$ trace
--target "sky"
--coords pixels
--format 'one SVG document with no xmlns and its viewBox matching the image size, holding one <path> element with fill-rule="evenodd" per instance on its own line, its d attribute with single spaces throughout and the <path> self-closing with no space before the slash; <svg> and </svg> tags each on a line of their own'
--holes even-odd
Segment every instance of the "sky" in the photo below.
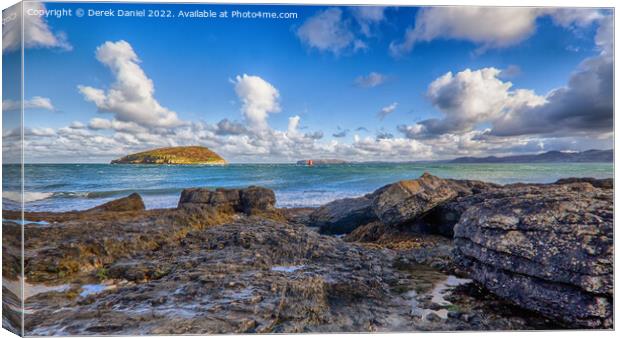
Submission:
<svg viewBox="0 0 620 338">
<path fill-rule="evenodd" d="M 29 3 L 24 11 L 43 15 L 24 15 L 24 142 L 26 162 L 106 162 L 129 153 L 167 146 L 202 145 L 210 148 L 231 162 L 288 162 L 309 158 L 335 158 L 359 161 L 412 161 L 446 159 L 461 156 L 481 156 L 613 148 L 613 11 L 601 9 L 462 7 L 362 7 L 243 5 L 95 4 Z M 8 24 L 3 31 L 4 65 L 19 65 L 20 37 Z M 88 10 L 153 10 L 171 17 L 88 17 Z M 4 91 L 3 110 L 5 121 L 19 114 L 19 92 L 9 89 Z M 233 10 L 287 14 L 288 18 L 230 18 Z M 5 152 L 20 135 L 13 123 L 5 123 L 3 134 Z M 228 11 L 229 17 L 203 18 L 180 17 L 197 10 Z M 55 16 L 53 10 L 72 9 L 72 16 Z M 74 15 L 78 7 L 87 11 L 84 17 Z M 13 8 L 2 13 L 7 18 Z"/>
</svg>

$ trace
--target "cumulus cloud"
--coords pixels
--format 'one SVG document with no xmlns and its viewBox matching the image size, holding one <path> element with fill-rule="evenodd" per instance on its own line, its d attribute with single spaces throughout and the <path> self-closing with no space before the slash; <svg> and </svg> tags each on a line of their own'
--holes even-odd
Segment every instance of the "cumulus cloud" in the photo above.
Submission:
<svg viewBox="0 0 620 338">
<path fill-rule="evenodd" d="M 246 119 L 250 129 L 257 130 L 264 130 L 268 128 L 267 119 L 269 114 L 279 112 L 281 109 L 279 103 L 279 91 L 271 84 L 258 76 L 243 74 L 236 77 L 233 82 L 235 91 L 237 95 L 243 104 L 241 110 Z"/>
<path fill-rule="evenodd" d="M 512 82 L 505 82 L 497 77 L 502 73 L 498 68 L 485 68 L 478 70 L 467 69 L 456 74 L 449 72 L 435 80 L 428 87 L 427 96 L 431 102 L 444 116 L 443 118 L 436 118 L 424 120 L 412 126 L 399 126 L 399 130 L 412 138 L 425 138 L 447 133 L 461 133 L 473 130 L 479 124 L 495 120 L 505 114 L 521 107 L 534 107 L 545 103 L 545 98 L 537 95 L 532 90 L 518 89 L 512 90 Z"/>
<path fill-rule="evenodd" d="M 369 74 L 365 75 L 358 76 L 355 80 L 355 84 L 360 87 L 369 88 L 376 87 L 386 82 L 388 78 L 387 76 L 377 72 L 370 72 Z"/>
<path fill-rule="evenodd" d="M 23 105 L 25 109 L 42 109 L 47 110 L 54 111 L 55 109 L 50 98 L 43 97 L 39 96 L 35 96 L 30 99 L 24 100 Z M 13 111 L 22 109 L 19 101 L 8 99 L 2 101 L 2 111 Z"/>
<path fill-rule="evenodd" d="M 147 76 L 139 65 L 140 60 L 131 45 L 123 40 L 115 42 L 107 41 L 96 49 L 96 59 L 109 68 L 116 80 L 107 91 L 89 86 L 79 85 L 78 89 L 87 101 L 93 102 L 99 111 L 112 113 L 117 121 L 132 122 L 145 127 L 172 127 L 181 125 L 183 122 L 178 118 L 177 113 L 161 105 L 154 97 L 155 90 L 152 80 Z"/>
<path fill-rule="evenodd" d="M 600 50 L 600 55 L 584 60 L 570 78 L 566 86 L 551 91 L 546 97 L 546 103 L 533 108 L 525 107 L 513 111 L 494 122 L 492 134 L 502 136 L 532 134 L 541 134 L 575 132 L 603 133 L 613 131 L 613 17 L 608 17 L 601 23 L 596 36 L 596 43 Z"/>
<path fill-rule="evenodd" d="M 387 116 L 396 110 L 398 103 L 396 102 L 394 102 L 389 105 L 382 108 L 380 110 L 377 114 L 380 120 L 382 120 Z"/>
<path fill-rule="evenodd" d="M 555 89 L 544 95 L 538 95 L 534 91 L 525 89 L 514 89 L 512 83 L 501 79 L 502 71 L 492 67 L 475 70 L 468 69 L 454 74 L 450 72 L 438 78 L 429 85 L 427 95 L 432 104 L 444 116 L 421 121 L 412 125 L 399 125 L 396 129 L 408 138 L 422 140 L 438 149 L 453 149 L 448 144 L 457 144 L 463 149 L 492 151 L 494 144 L 505 144 L 520 145 L 518 149 L 532 149 L 532 145 L 544 139 L 543 144 L 567 145 L 566 140 L 560 143 L 559 139 L 579 139 L 582 146 L 587 144 L 599 146 L 605 144 L 609 147 L 613 131 L 613 17 L 608 16 L 598 20 L 599 24 L 595 39 L 599 55 L 585 59 L 572 74 L 566 86 Z"/>
<path fill-rule="evenodd" d="M 71 50 L 72 48 L 64 34 L 59 32 L 54 32 L 42 16 L 32 15 L 23 15 L 24 21 L 23 27 L 24 29 L 24 48 L 56 48 L 64 50 Z M 20 7 L 16 5 L 8 8 L 3 11 L 3 19 L 8 19 L 3 24 L 3 30 L 2 49 L 3 53 L 21 49 L 21 16 L 19 12 Z M 42 3 L 34 2 L 23 2 L 24 11 L 31 9 L 38 12 L 47 10 Z"/>
<path fill-rule="evenodd" d="M 432 104 L 447 115 L 447 120 L 439 124 L 430 123 L 426 126 L 434 125 L 436 128 L 443 125 L 440 129 L 446 128 L 446 124 L 458 129 L 467 129 L 479 122 L 491 120 L 504 113 L 523 106 L 533 107 L 544 103 L 545 99 L 530 90 L 520 89 L 512 90 L 513 83 L 501 81 L 498 77 L 502 71 L 495 68 L 484 68 L 474 71 L 467 69 L 454 75 L 450 72 L 432 82 L 429 86 L 427 94 Z"/>
<path fill-rule="evenodd" d="M 554 23 L 563 27 L 570 28 L 584 27 L 604 17 L 598 9 L 562 9 L 523 7 L 428 7 L 419 11 L 415 19 L 415 25 L 407 30 L 404 37 L 401 41 L 393 41 L 390 45 L 390 51 L 392 55 L 398 57 L 410 52 L 417 43 L 426 42 L 440 38 L 470 41 L 479 45 L 481 49 L 509 47 L 516 44 L 531 36 L 536 29 L 536 20 L 542 16 L 551 16 Z"/>
<path fill-rule="evenodd" d="M 613 49 L 612 20 L 607 17 L 595 19 L 599 25 L 596 41 L 600 54 L 583 61 L 566 85 L 545 95 L 539 95 L 530 90 L 517 88 L 506 80 L 506 71 L 491 67 L 444 74 L 428 85 L 427 97 L 441 115 L 437 118 L 424 120 L 414 124 L 398 126 L 397 132 L 382 129 L 372 134 L 364 127 L 354 128 L 355 133 L 368 132 L 362 137 L 354 133 L 352 140 L 340 138 L 347 135 L 348 129 L 339 128 L 326 141 L 322 130 L 305 131 L 301 126 L 301 116 L 290 116 L 286 130 L 278 130 L 269 126 L 269 115 L 281 111 L 279 90 L 259 76 L 242 74 L 231 80 L 235 92 L 239 98 L 243 120 L 237 121 L 224 119 L 216 123 L 180 121 L 170 109 L 161 108 L 180 123 L 146 123 L 136 107 L 154 106 L 154 85 L 139 66 L 139 60 L 133 49 L 121 42 L 104 44 L 97 50 L 97 59 L 112 70 L 116 80 L 107 90 L 83 86 L 80 92 L 102 111 L 113 113 L 109 118 L 95 117 L 86 122 L 76 121 L 63 128 L 25 128 L 25 144 L 33 161 L 54 161 L 78 158 L 82 161 L 106 161 L 129 153 L 157 147 L 198 144 L 212 148 L 230 161 L 243 162 L 288 162 L 302 158 L 330 157 L 364 161 L 380 160 L 397 161 L 423 160 L 463 156 L 504 155 L 516 152 L 533 152 L 547 150 L 584 150 L 588 148 L 608 148 L 612 139 L 613 100 L 612 83 Z M 20 130 L 3 132 L 5 139 L 3 149 L 10 150 L 11 143 L 20 141 Z M 558 26 L 570 21 L 573 28 L 587 23 L 574 19 L 557 19 Z M 158 119 L 151 110 L 147 110 L 154 121 Z M 120 103 L 127 103 L 127 107 L 120 109 Z"/>
</svg>

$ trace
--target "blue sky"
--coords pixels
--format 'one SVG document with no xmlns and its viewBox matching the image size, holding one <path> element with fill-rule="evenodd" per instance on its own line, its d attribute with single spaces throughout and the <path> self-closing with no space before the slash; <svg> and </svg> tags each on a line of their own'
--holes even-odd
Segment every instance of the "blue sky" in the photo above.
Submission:
<svg viewBox="0 0 620 338">
<path fill-rule="evenodd" d="M 169 9 L 174 14 L 199 9 L 284 12 L 297 13 L 298 19 L 234 19 L 46 17 L 25 20 L 40 20 L 47 32 L 35 32 L 25 54 L 25 99 L 46 98 L 26 111 L 26 127 L 33 131 L 32 140 L 32 161 L 73 161 L 78 150 L 86 161 L 107 161 L 128 152 L 160 146 L 192 144 L 207 145 L 234 162 L 284 162 L 306 157 L 338 157 L 357 160 L 416 160 L 551 150 L 581 150 L 593 147 L 611 147 L 612 126 L 604 126 L 614 115 L 607 105 L 596 116 L 597 123 L 580 127 L 575 119 L 593 120 L 587 111 L 568 112 L 570 119 L 563 119 L 561 104 L 574 88 L 569 84 L 576 73 L 594 74 L 598 84 L 591 97 L 583 97 L 584 105 L 614 94 L 600 84 L 608 76 L 603 70 L 588 69 L 587 60 L 614 62 L 597 36 L 612 15 L 609 11 L 587 9 L 541 13 L 523 9 L 504 14 L 507 18 L 494 23 L 495 13 L 448 12 L 440 8 L 419 9 L 414 7 L 353 9 L 349 7 L 291 6 L 71 4 L 47 3 L 42 9 Z M 96 50 L 107 43 L 111 53 L 122 47 L 136 56 L 126 64 L 131 69 L 137 65 L 155 90 L 144 102 L 160 104 L 163 116 L 174 116 L 175 123 L 155 125 L 149 122 L 148 111 L 123 111 L 130 101 L 114 102 L 98 103 L 82 91 L 79 86 L 108 91 L 112 89 L 124 90 L 118 79 L 125 75 L 111 70 L 118 58 L 105 65 Z M 531 115 L 559 119 L 557 128 L 536 128 L 514 117 Z M 519 15 L 525 23 L 515 32 L 497 26 Z M 217 128 L 222 119 L 238 127 L 234 133 Z M 112 126 L 114 120 L 131 124 L 131 128 Z M 562 95 L 548 96 L 559 88 L 569 88 Z M 93 119 L 106 119 L 106 127 L 92 123 Z M 478 102 L 494 102 L 492 107 L 480 108 Z M 441 83 L 435 82 L 450 71 L 453 75 Z M 97 145 L 78 147 L 73 142 L 89 145 L 95 138 Z M 46 146 L 58 154 L 50 159 Z M 471 86 L 484 88 L 475 92 L 466 91 Z M 10 54 L 12 49 L 3 47 L 3 54 Z M 430 93 L 431 84 L 436 83 L 436 91 Z M 414 42 L 407 47 L 408 36 Z M 383 108 L 385 117 L 377 116 Z"/>
</svg>

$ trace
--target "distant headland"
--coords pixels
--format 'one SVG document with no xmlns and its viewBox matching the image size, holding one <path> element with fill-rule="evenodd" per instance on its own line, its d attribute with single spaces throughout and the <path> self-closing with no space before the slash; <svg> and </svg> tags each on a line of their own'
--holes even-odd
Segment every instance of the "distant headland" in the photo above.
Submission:
<svg viewBox="0 0 620 338">
<path fill-rule="evenodd" d="M 116 160 L 112 160 L 110 164 L 196 164 L 219 165 L 223 165 L 227 164 L 226 160 L 216 153 L 206 147 L 198 146 L 183 146 L 181 147 L 172 147 L 160 148 L 128 155 Z"/>
</svg>

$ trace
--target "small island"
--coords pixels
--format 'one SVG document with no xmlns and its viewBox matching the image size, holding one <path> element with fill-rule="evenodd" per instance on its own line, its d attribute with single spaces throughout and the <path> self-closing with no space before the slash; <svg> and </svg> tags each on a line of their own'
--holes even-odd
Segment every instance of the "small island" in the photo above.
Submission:
<svg viewBox="0 0 620 338">
<path fill-rule="evenodd" d="M 110 164 L 180 164 L 189 165 L 193 164 L 210 165 L 224 165 L 228 163 L 220 156 L 206 147 L 198 146 L 183 146 L 179 147 L 172 147 L 160 148 L 128 155 L 116 160 L 112 160 Z"/>
</svg>

